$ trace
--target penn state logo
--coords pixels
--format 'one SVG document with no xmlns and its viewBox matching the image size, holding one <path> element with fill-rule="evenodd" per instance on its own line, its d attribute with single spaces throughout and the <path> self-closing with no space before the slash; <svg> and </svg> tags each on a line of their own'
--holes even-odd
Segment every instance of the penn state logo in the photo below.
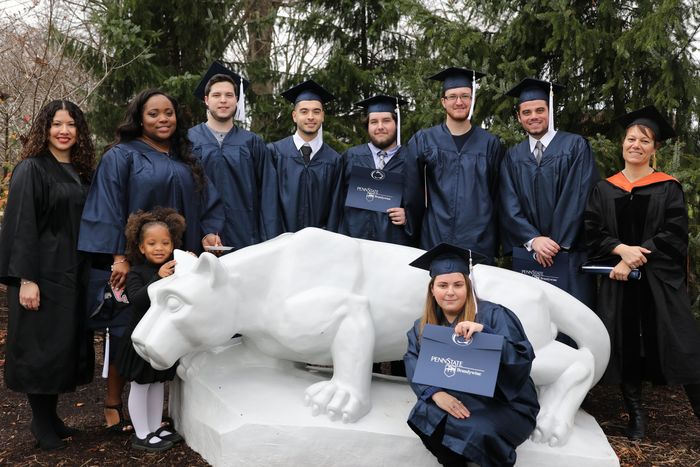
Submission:
<svg viewBox="0 0 700 467">
<path fill-rule="evenodd" d="M 452 336 L 452 340 L 456 345 L 461 346 L 467 346 L 471 344 L 473 339 L 473 338 L 466 339 L 462 336 L 457 334 L 453 334 Z"/>
<path fill-rule="evenodd" d="M 367 192 L 365 198 L 367 202 L 373 202 L 375 198 L 375 194 L 373 193 Z"/>
<path fill-rule="evenodd" d="M 385 177 L 385 173 L 381 170 L 373 170 L 370 174 L 371 178 L 375 180 L 380 181 L 384 179 Z"/>
<path fill-rule="evenodd" d="M 445 365 L 444 371 L 444 375 L 449 378 L 455 376 L 456 372 L 456 365 Z"/>
</svg>

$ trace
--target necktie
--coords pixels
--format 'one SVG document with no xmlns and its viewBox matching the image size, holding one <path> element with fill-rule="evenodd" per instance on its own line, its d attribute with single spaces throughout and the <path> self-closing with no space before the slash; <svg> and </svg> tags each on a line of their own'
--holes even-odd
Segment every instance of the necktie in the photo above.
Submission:
<svg viewBox="0 0 700 467">
<path fill-rule="evenodd" d="M 303 145 L 300 149 L 304 159 L 304 163 L 308 165 L 310 161 L 311 157 L 312 148 L 311 147 L 307 145 Z"/>
<path fill-rule="evenodd" d="M 384 159 L 386 155 L 386 152 L 384 151 L 379 151 L 377 155 L 378 155 L 379 161 L 377 169 L 383 170 L 385 166 L 385 161 Z"/>
<path fill-rule="evenodd" d="M 539 166 L 543 155 L 543 145 L 541 141 L 537 141 L 535 147 L 534 155 L 538 166 Z"/>
</svg>

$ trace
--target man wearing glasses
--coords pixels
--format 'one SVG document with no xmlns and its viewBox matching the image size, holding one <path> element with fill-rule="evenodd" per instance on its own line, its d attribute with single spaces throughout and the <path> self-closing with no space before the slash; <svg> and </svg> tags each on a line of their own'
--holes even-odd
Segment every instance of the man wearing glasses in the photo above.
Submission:
<svg viewBox="0 0 700 467">
<path fill-rule="evenodd" d="M 484 75 L 475 71 L 451 67 L 429 78 L 443 83 L 441 103 L 446 113 L 445 122 L 430 128 L 418 131 L 408 143 L 406 154 L 406 175 L 425 184 L 426 196 L 406 199 L 406 203 L 424 203 L 425 211 L 422 222 L 420 247 L 428 250 L 440 243 L 445 242 L 486 255 L 491 263 L 496 253 L 497 243 L 497 187 L 500 163 L 504 152 L 499 139 L 471 122 L 474 107 L 476 80 Z"/>
</svg>

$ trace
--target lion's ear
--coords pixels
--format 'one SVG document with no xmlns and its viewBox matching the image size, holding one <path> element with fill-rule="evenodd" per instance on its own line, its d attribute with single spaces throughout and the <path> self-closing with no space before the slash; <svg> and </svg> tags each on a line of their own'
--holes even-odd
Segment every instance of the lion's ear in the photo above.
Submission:
<svg viewBox="0 0 700 467">
<path fill-rule="evenodd" d="M 198 258 L 188 252 L 178 249 L 174 250 L 174 258 L 177 262 L 173 276 L 179 276 L 191 271 L 194 269 L 198 262 Z"/>
<path fill-rule="evenodd" d="M 220 263 L 218 259 L 213 254 L 205 252 L 201 254 L 195 267 L 194 272 L 209 277 L 211 287 L 214 289 L 220 286 L 224 286 L 228 281 L 228 276 L 227 272 Z"/>
</svg>

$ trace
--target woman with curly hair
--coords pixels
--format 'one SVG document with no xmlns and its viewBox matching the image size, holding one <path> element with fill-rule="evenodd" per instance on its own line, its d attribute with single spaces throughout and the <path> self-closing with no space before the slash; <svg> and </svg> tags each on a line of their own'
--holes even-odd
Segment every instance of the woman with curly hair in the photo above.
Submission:
<svg viewBox="0 0 700 467">
<path fill-rule="evenodd" d="M 155 282 L 173 274 L 176 262 L 172 257 L 174 249 L 180 246 L 182 235 L 186 228 L 185 219 L 172 208 L 157 208 L 148 212 L 140 211 L 128 217 L 125 234 L 127 242 L 126 250 L 128 259 L 133 265 L 127 276 L 126 289 L 128 298 L 133 307 L 134 315 L 128 330 L 124 337 L 124 342 L 131 343 L 131 334 L 150 306 L 148 287 Z M 177 365 L 163 371 L 153 369 L 148 362 L 139 356 L 132 345 L 122 345 L 116 359 L 116 363 L 119 373 L 131 382 L 128 404 L 135 432 L 132 442 L 132 448 L 148 451 L 163 451 L 183 439 L 172 427 L 161 427 L 164 396 L 164 382 L 173 380 Z"/>
<path fill-rule="evenodd" d="M 94 149 L 83 113 L 76 104 L 64 100 L 55 100 L 43 107 L 34 121 L 19 161 L 12 174 L 7 205 L 0 234 L 0 281 L 8 285 L 8 330 L 4 371 L 7 388 L 27 394 L 32 411 L 31 431 L 42 449 L 51 450 L 65 447 L 64 439 L 76 434 L 77 430 L 66 426 L 57 415 L 58 394 L 74 391 L 77 385 L 88 383 L 92 379 L 93 359 L 91 334 L 85 330 L 83 302 L 87 270 L 85 258 L 77 250 L 78 230 L 89 183 L 94 170 Z"/>
<path fill-rule="evenodd" d="M 139 210 L 150 210 L 157 206 L 172 207 L 185 217 L 188 223 L 182 239 L 184 248 L 199 253 L 204 245 L 220 245 L 218 234 L 223 227 L 224 217 L 222 204 L 213 186 L 207 181 L 202 168 L 197 159 L 193 157 L 177 101 L 158 89 L 149 89 L 137 94 L 128 106 L 123 120 L 117 129 L 115 142 L 108 147 L 101 160 L 88 195 L 80 226 L 79 250 L 91 253 L 93 268 L 107 271 L 111 285 L 117 291 L 123 290 L 130 264 L 125 255 L 126 241 L 124 230 L 129 215 Z M 105 402 L 105 415 L 108 427 L 118 431 L 127 428 L 121 412 L 121 394 L 125 382 L 112 363 L 109 367 L 107 396 Z M 119 340 L 127 326 L 110 327 L 110 336 L 117 337 L 110 346 L 111 362 L 120 345 Z"/>
</svg>

